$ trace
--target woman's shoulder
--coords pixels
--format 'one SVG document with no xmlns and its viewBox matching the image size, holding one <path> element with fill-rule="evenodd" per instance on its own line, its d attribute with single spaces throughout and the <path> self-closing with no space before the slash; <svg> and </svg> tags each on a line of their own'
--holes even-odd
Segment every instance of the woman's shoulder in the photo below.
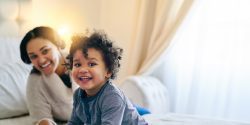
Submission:
<svg viewBox="0 0 250 125">
<path fill-rule="evenodd" d="M 28 84 L 32 82 L 38 82 L 42 79 L 41 74 L 31 73 L 28 77 Z"/>
<path fill-rule="evenodd" d="M 40 87 L 41 83 L 42 80 L 40 79 L 42 79 L 41 76 L 41 75 L 33 73 L 32 73 L 28 76 L 27 83 L 27 89 L 31 89 L 31 90 L 36 88 L 39 87 Z"/>
</svg>

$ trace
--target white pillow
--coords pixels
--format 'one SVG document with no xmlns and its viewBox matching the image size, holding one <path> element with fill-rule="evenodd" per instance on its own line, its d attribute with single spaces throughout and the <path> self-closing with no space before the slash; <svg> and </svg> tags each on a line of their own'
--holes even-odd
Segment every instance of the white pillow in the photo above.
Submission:
<svg viewBox="0 0 250 125">
<path fill-rule="evenodd" d="M 19 8 L 18 5 L 18 1 L 16 0 L 0 0 L 0 18 L 4 20 L 16 20 L 18 16 L 18 12 Z"/>
<path fill-rule="evenodd" d="M 0 37 L 0 59 L 1 57 L 0 63 L 18 62 L 21 62 L 21 60 L 19 46 L 22 39 L 21 37 Z"/>
<path fill-rule="evenodd" d="M 26 104 L 26 86 L 27 78 L 32 67 L 25 64 L 21 62 L 12 62 L 8 63 L 0 63 L 0 111 L 0 118 L 5 118 L 22 115 L 28 113 L 28 110 Z"/>
<path fill-rule="evenodd" d="M 148 110 L 152 113 L 161 114 L 168 113 L 170 109 L 170 104 L 168 91 L 167 89 L 156 77 L 152 76 L 144 76 L 140 75 L 142 76 L 131 76 L 125 79 L 121 85 L 119 87 L 124 93 L 134 104 L 139 105 L 145 108 L 150 109 Z"/>
<path fill-rule="evenodd" d="M 2 20 L 4 21 L 0 21 L 0 36 L 3 37 L 7 37 L 11 36 L 12 37 L 19 36 L 19 27 L 18 23 L 14 20 Z"/>
</svg>

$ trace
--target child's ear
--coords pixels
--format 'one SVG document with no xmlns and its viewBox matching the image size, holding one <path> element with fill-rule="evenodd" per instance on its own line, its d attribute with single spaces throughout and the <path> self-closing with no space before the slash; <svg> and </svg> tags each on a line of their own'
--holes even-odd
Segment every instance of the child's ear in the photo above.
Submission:
<svg viewBox="0 0 250 125">
<path fill-rule="evenodd" d="M 106 78 L 110 78 L 112 74 L 111 72 L 107 72 L 106 77 L 105 75 Z"/>
</svg>

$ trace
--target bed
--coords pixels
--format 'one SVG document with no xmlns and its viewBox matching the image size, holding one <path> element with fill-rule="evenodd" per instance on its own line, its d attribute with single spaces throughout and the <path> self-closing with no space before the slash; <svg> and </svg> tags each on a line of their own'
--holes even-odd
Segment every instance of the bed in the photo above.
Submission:
<svg viewBox="0 0 250 125">
<path fill-rule="evenodd" d="M 0 0 L 0 58 L 1 56 L 0 65 L 0 125 L 31 125 L 30 118 L 28 113 L 28 109 L 26 105 L 26 97 L 25 93 L 26 89 L 26 82 L 29 72 L 32 67 L 21 62 L 20 57 L 19 48 L 19 44 L 24 33 L 33 27 L 31 20 L 31 0 Z M 170 113 L 169 99 L 168 94 L 167 88 L 156 78 L 152 76 L 132 76 L 125 79 L 119 86 L 122 91 L 126 94 L 133 103 L 137 104 L 146 108 L 150 110 L 152 114 L 142 115 L 150 125 L 250 125 L 250 123 L 235 121 L 230 121 L 221 119 L 217 119 L 207 118 L 197 116 L 181 114 Z"/>
<path fill-rule="evenodd" d="M 169 94 L 167 89 L 156 77 L 152 76 L 144 76 L 140 75 L 142 76 L 131 76 L 125 79 L 121 85 L 119 85 L 120 88 L 132 102 L 148 109 L 151 111 L 151 114 L 142 115 L 150 125 L 250 125 L 250 122 L 236 121 L 222 119 L 218 119 L 205 117 L 186 114 L 171 113 L 170 110 L 169 97 L 170 99 Z"/>
<path fill-rule="evenodd" d="M 1 56 L 0 65 L 0 125 L 29 125 L 28 114 L 28 110 L 26 104 L 25 92 L 26 90 L 26 81 L 31 68 L 31 66 L 26 65 L 23 63 L 21 61 L 19 53 L 19 45 L 21 38 L 27 30 L 32 27 L 31 15 L 31 8 L 32 4 L 31 0 L 1 0 L 0 3 L 0 58 Z"/>
</svg>

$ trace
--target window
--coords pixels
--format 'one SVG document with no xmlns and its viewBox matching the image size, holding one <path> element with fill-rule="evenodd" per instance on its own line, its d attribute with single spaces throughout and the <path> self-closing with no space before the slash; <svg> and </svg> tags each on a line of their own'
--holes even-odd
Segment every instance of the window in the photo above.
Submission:
<svg viewBox="0 0 250 125">
<path fill-rule="evenodd" d="M 250 0 L 197 0 L 194 4 L 190 12 L 177 32 L 170 46 L 166 52 L 164 63 L 155 70 L 153 75 L 159 77 L 166 85 L 170 91 L 171 101 L 171 111 L 174 112 L 200 115 L 219 118 L 224 118 L 228 119 L 249 121 L 250 103 L 250 13 Z"/>
</svg>

